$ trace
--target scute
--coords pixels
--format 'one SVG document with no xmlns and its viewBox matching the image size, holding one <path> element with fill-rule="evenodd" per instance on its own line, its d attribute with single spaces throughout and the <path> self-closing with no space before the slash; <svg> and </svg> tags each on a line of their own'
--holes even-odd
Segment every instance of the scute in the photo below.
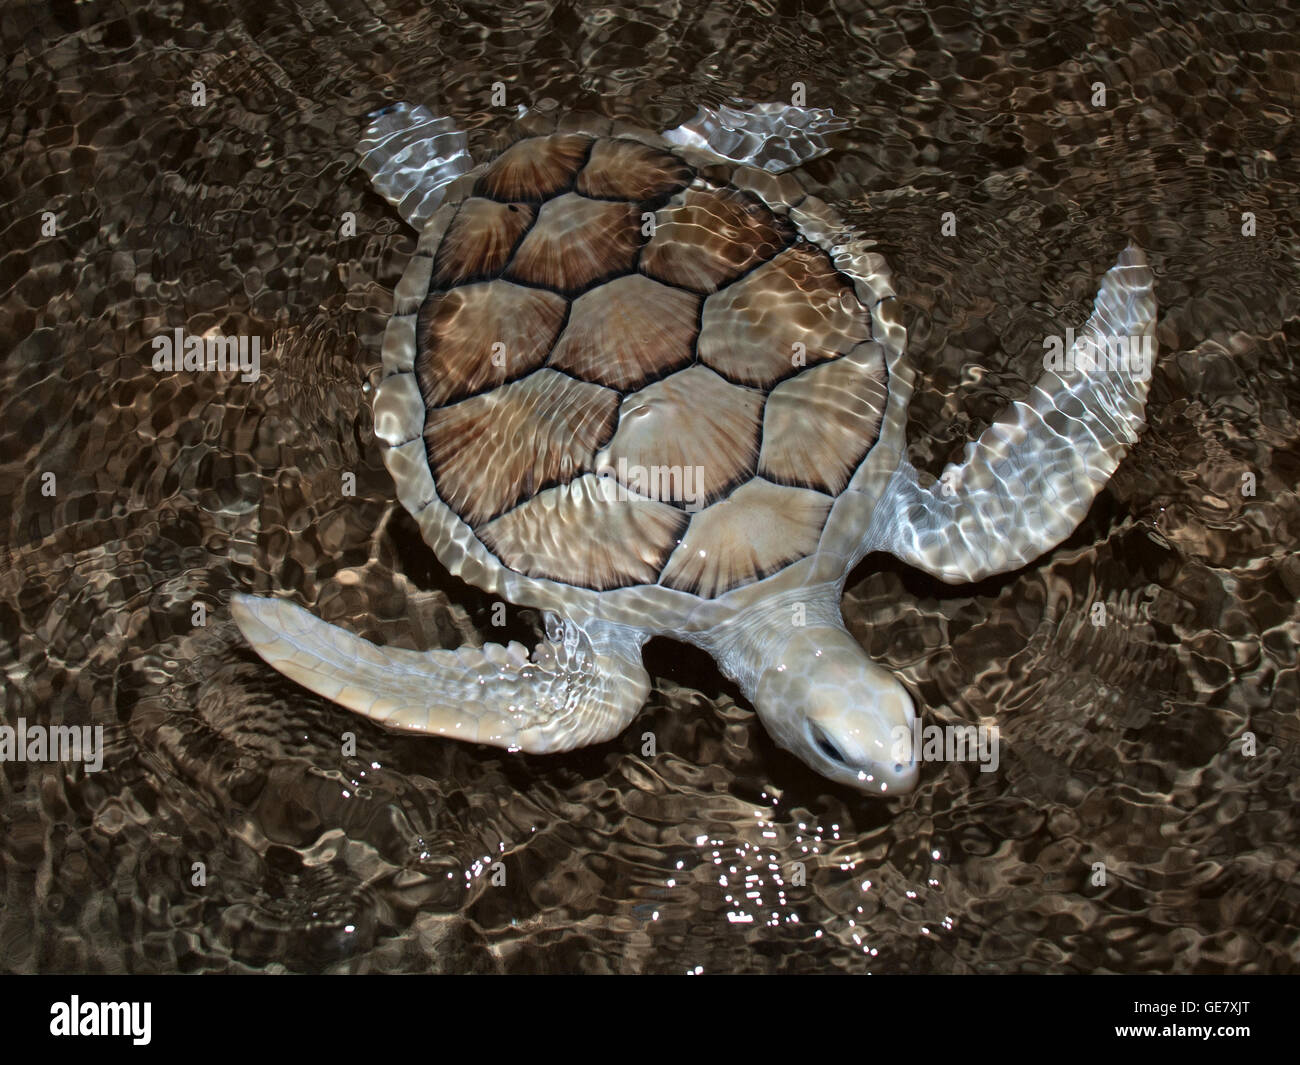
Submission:
<svg viewBox="0 0 1300 1065">
<path fill-rule="evenodd" d="M 636 204 L 592 199 L 573 193 L 566 193 L 545 203 L 536 222 L 516 252 L 506 275 L 513 279 L 573 294 L 604 278 L 631 271 L 640 247 L 639 213 Z"/>
<path fill-rule="evenodd" d="M 463 202 L 443 239 L 434 262 L 433 283 L 440 287 L 449 287 L 468 280 L 498 274 L 505 265 L 518 241 L 534 220 L 536 212 L 532 205 L 517 203 L 503 203 L 475 196 Z"/>
<path fill-rule="evenodd" d="M 678 485 L 678 492 L 670 497 L 681 506 L 693 501 L 684 497 L 701 495 L 704 504 L 720 498 L 729 488 L 750 476 L 756 470 L 764 395 L 756 391 L 732 385 L 704 366 L 691 366 L 626 397 L 620 406 L 618 427 L 611 443 L 596 456 L 597 469 L 612 469 L 627 486 L 646 493 L 653 472 L 655 481 Z"/>
<path fill-rule="evenodd" d="M 618 402 L 617 392 L 575 380 L 544 368 L 522 380 L 504 386 L 492 392 L 429 412 L 424 433 L 431 469 L 440 496 L 473 527 L 479 525 L 553 483 L 567 481 L 578 472 L 591 469 L 595 450 L 612 433 Z"/>
<path fill-rule="evenodd" d="M 800 485 L 837 495 L 847 486 L 850 477 L 877 438 L 888 395 L 887 372 L 881 346 L 868 341 L 841 358 L 815 366 L 777 386 L 770 394 L 764 412 L 763 443 L 759 466 L 760 475 L 778 483 Z"/>
<path fill-rule="evenodd" d="M 529 576 L 543 577 L 602 590 L 633 584 L 653 583 L 686 524 L 687 515 L 667 504 L 630 495 L 608 478 L 587 474 L 572 482 L 544 491 L 478 531 L 481 540 L 510 567 Z"/>
<path fill-rule="evenodd" d="M 589 197 L 638 201 L 651 200 L 679 190 L 691 180 L 693 174 L 684 163 L 671 154 L 634 141 L 603 139 L 596 142 L 588 160 L 577 180 L 577 191 Z"/>
<path fill-rule="evenodd" d="M 642 256 L 641 269 L 652 278 L 708 294 L 756 265 L 773 257 L 794 238 L 794 228 L 750 195 L 734 189 L 691 189 L 657 212 L 654 234 Z"/>
<path fill-rule="evenodd" d="M 722 500 L 694 516 L 683 540 L 666 565 L 661 581 L 662 585 L 713 598 L 736 586 L 757 580 L 814 551 L 833 501 L 829 496 L 804 489 L 777 485 L 756 477 Z"/>
<path fill-rule="evenodd" d="M 403 473 L 426 540 L 462 536 L 431 515 L 444 505 L 470 528 L 485 575 L 494 559 L 515 574 L 602 592 L 647 584 L 709 598 L 762 579 L 816 550 L 832 505 L 876 440 L 890 385 L 881 349 L 870 341 L 873 317 L 802 221 L 809 214 L 792 193 L 772 208 L 715 167 L 696 172 L 670 147 L 578 132 L 533 137 L 514 144 L 465 186 L 427 230 L 420 269 L 408 268 L 398 312 L 415 320 L 393 336 L 415 336 L 414 380 L 407 390 L 387 389 L 388 436 L 414 433 L 421 417 L 430 480 Z"/>
<path fill-rule="evenodd" d="M 418 335 L 421 343 L 415 367 L 426 405 L 432 408 L 456 401 L 540 367 L 559 333 L 567 307 L 562 297 L 548 291 L 523 287 L 501 280 L 456 287 L 445 293 L 431 296 L 421 311 Z"/>
<path fill-rule="evenodd" d="M 870 315 L 858 300 L 851 285 L 833 267 L 824 252 L 812 245 L 800 244 L 785 251 L 723 291 L 715 293 L 705 301 L 699 340 L 700 360 L 730 380 L 753 386 L 767 387 L 803 368 L 844 354 L 871 336 Z"/>
<path fill-rule="evenodd" d="M 569 321 L 550 358 L 549 365 L 588 380 L 621 390 L 633 389 L 672 370 L 687 366 L 694 358 L 693 346 L 698 324 L 700 298 L 692 293 L 660 284 L 642 275 L 628 274 L 584 294 L 573 302 Z"/>
<path fill-rule="evenodd" d="M 571 134 L 557 134 L 551 136 L 531 138 L 519 141 L 504 152 L 485 170 L 475 189 L 477 195 L 503 201 L 536 200 L 546 199 L 570 185 L 585 160 L 592 143 L 592 138 Z"/>
</svg>

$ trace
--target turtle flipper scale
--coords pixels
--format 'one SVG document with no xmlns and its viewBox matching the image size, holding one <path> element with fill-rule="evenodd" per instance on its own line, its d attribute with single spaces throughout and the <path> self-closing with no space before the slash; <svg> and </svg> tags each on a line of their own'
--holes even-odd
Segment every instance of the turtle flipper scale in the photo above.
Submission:
<svg viewBox="0 0 1300 1065">
<path fill-rule="evenodd" d="M 529 656 L 521 643 L 422 652 L 377 646 L 318 618 L 286 600 L 233 595 L 230 610 L 243 635 L 262 659 L 291 680 L 390 729 L 449 737 L 532 753 L 560 752 L 614 738 L 631 722 L 649 694 L 650 681 L 641 660 L 642 635 L 617 626 L 590 622 L 583 628 L 547 615 L 547 638 Z"/>
<path fill-rule="evenodd" d="M 827 140 L 828 136 L 848 127 L 849 123 L 828 109 L 807 108 L 770 101 L 739 108 L 724 105 L 717 110 L 702 105 L 690 121 L 663 134 L 666 141 L 708 153 L 722 160 L 758 167 L 772 173 L 783 173 L 830 152 L 833 146 Z"/>
<path fill-rule="evenodd" d="M 1046 369 L 1035 384 L 1027 401 L 1012 403 L 966 450 L 961 462 L 948 465 L 935 485 L 923 489 L 906 461 L 899 466 L 865 538 L 867 550 L 883 550 L 949 583 L 968 582 L 1021 567 L 1057 545 L 1073 532 L 1144 427 L 1144 411 L 1155 354 L 1156 305 L 1152 274 L 1141 251 L 1130 245 L 1102 281 L 1093 312 L 1060 369 Z"/>
</svg>

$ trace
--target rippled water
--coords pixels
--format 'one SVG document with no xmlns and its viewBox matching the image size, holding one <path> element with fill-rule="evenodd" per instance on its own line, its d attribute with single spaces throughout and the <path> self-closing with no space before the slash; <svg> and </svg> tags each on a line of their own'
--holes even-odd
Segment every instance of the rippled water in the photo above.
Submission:
<svg viewBox="0 0 1300 1065">
<path fill-rule="evenodd" d="M 395 4 L 327 0 L 298 4 L 18 4 L 1 11 L 3 121 L 0 482 L 7 505 L 0 587 L 5 722 L 103 724 L 106 767 L 8 762 L 0 766 L 0 964 L 9 970 L 1286 971 L 1300 958 L 1300 877 L 1297 873 L 1300 403 L 1296 132 L 1300 77 L 1295 8 L 1273 3 L 1104 7 L 739 4 Z M 413 648 L 502 639 L 488 597 L 447 577 L 391 495 L 362 388 L 378 379 L 380 332 L 415 237 L 368 187 L 352 153 L 366 111 L 405 98 L 460 116 L 481 151 L 516 103 L 553 102 L 668 127 L 725 98 L 788 99 L 793 82 L 852 122 L 847 149 L 813 169 L 893 266 L 921 375 L 909 422 L 913 461 L 934 473 L 1036 375 L 1043 336 L 1082 322 L 1101 274 L 1130 235 L 1146 248 L 1157 276 L 1160 351 L 1143 439 L 1071 540 L 1023 571 L 970 588 L 949 588 L 874 555 L 849 580 L 845 615 L 865 647 L 913 687 L 930 722 L 998 723 L 1004 741 L 999 771 L 930 764 L 915 795 L 881 804 L 833 788 L 773 746 L 735 690 L 702 654 L 661 640 L 650 645 L 651 702 L 620 740 L 567 756 L 540 758 L 387 734 L 274 674 L 242 642 L 225 609 L 231 590 L 279 591 L 370 638 Z M 154 373 L 150 338 L 173 328 L 263 337 L 262 378 Z M 533 642 L 540 619 L 510 607 L 505 636 Z M 340 754 L 339 733 L 356 731 L 356 757 Z"/>
</svg>

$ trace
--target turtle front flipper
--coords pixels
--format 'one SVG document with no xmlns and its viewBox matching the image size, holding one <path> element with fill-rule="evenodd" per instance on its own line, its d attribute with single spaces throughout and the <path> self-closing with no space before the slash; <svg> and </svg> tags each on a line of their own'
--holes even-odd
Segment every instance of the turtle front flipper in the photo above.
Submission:
<svg viewBox="0 0 1300 1065">
<path fill-rule="evenodd" d="M 901 464 L 873 518 L 865 549 L 888 551 L 904 561 L 949 583 L 973 581 L 1021 567 L 1055 546 L 1073 532 L 1144 427 L 1144 410 L 1154 358 L 1156 305 L 1152 274 L 1140 249 L 1130 245 L 1103 279 L 1093 313 L 1072 347 L 1060 346 L 1060 358 L 1049 357 L 1028 401 L 1011 404 L 966 450 L 962 462 L 948 465 L 938 481 L 927 489 L 920 486 L 910 465 Z"/>
<path fill-rule="evenodd" d="M 231 603 L 232 615 L 249 644 L 268 664 L 295 682 L 390 729 L 448 737 L 533 753 L 560 752 L 611 739 L 627 726 L 644 703 L 651 683 L 640 658 L 644 635 L 629 629 L 593 621 L 582 627 L 547 614 L 547 637 L 530 656 L 520 643 L 422 652 L 376 646 L 286 601 L 235 594 Z"/>
<path fill-rule="evenodd" d="M 465 132 L 457 128 L 452 119 L 436 116 L 425 107 L 402 102 L 394 104 L 372 114 L 359 147 L 362 168 L 370 177 L 375 190 L 392 204 L 406 221 L 420 231 L 442 202 L 447 186 L 456 178 L 473 168 Z"/>
</svg>

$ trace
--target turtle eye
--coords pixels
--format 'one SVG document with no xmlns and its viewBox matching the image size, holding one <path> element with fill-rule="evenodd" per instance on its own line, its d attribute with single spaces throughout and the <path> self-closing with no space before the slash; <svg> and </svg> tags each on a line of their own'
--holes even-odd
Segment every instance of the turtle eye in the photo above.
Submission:
<svg viewBox="0 0 1300 1065">
<path fill-rule="evenodd" d="M 831 761 L 841 765 L 846 765 L 847 761 L 842 753 L 822 728 L 814 724 L 811 728 L 811 735 L 814 743 L 821 754 Z"/>
</svg>

